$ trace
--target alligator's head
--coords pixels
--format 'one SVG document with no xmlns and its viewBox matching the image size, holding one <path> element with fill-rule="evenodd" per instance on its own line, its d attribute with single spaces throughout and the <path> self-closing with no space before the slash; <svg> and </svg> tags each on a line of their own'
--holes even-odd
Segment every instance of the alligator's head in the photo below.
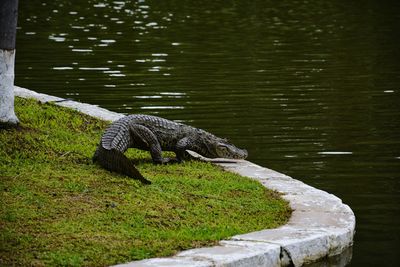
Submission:
<svg viewBox="0 0 400 267">
<path fill-rule="evenodd" d="M 247 158 L 248 154 L 247 150 L 243 149 L 241 149 L 230 143 L 228 140 L 217 137 L 211 134 L 207 134 L 205 145 L 207 146 L 208 155 L 202 155 L 214 158 L 240 159 L 244 159 Z"/>
<path fill-rule="evenodd" d="M 223 139 L 221 140 L 224 142 L 217 142 L 215 149 L 215 154 L 216 152 L 217 157 L 221 158 L 236 159 L 243 159 L 247 158 L 248 154 L 247 150 L 238 148 L 232 144 L 231 144 L 227 141 Z"/>
</svg>

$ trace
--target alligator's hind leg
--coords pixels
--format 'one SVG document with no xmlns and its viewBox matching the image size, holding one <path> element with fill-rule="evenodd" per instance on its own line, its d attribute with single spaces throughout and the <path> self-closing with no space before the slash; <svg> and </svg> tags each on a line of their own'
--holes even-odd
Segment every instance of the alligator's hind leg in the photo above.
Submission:
<svg viewBox="0 0 400 267">
<path fill-rule="evenodd" d="M 162 151 L 161 146 L 157 138 L 153 132 L 145 126 L 137 124 L 129 125 L 129 129 L 131 137 L 131 142 L 130 147 L 133 147 L 145 150 L 149 150 L 153 161 L 156 164 L 160 164 L 167 163 L 171 161 L 171 159 L 162 157 Z"/>
</svg>

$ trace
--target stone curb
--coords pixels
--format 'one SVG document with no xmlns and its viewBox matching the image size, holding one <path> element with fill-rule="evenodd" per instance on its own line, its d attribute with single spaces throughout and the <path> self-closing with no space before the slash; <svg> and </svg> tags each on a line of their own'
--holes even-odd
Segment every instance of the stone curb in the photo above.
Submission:
<svg viewBox="0 0 400 267">
<path fill-rule="evenodd" d="M 124 117 L 124 115 L 120 113 L 113 112 L 103 108 L 94 105 L 83 103 L 78 102 L 49 95 L 35 92 L 25 88 L 14 86 L 14 92 L 15 96 L 26 98 L 32 98 L 37 100 L 43 103 L 51 102 L 64 107 L 70 108 L 91 116 L 104 120 L 109 121 L 113 121 L 118 119 Z"/>
<path fill-rule="evenodd" d="M 216 246 L 183 251 L 170 258 L 154 258 L 117 265 L 119 267 L 146 267 L 163 266 L 168 267 L 191 266 L 195 267 L 228 266 L 236 267 L 247 266 L 302 266 L 322 259 L 340 254 L 352 245 L 355 231 L 355 217 L 350 207 L 342 203 L 341 199 L 333 195 L 305 184 L 288 176 L 244 160 L 235 161 L 219 159 L 214 160 L 205 158 L 194 153 L 193 155 L 207 161 L 213 162 L 227 170 L 258 181 L 267 188 L 283 193 L 283 198 L 288 200 L 293 211 L 291 218 L 287 224 L 275 229 L 270 229 L 234 236 L 229 240 L 223 240 Z M 117 120 L 125 115 L 110 111 L 93 105 L 81 103 L 39 93 L 20 87 L 15 87 L 15 95 L 26 98 L 33 98 L 43 102 L 53 102 L 61 106 L 68 107 L 97 118 L 110 121 Z M 347 263 L 342 261 L 341 266 Z"/>
</svg>

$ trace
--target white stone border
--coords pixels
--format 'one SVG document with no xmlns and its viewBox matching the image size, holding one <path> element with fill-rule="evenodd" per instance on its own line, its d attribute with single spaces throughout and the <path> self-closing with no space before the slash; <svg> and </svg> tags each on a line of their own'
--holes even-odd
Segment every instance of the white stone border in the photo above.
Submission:
<svg viewBox="0 0 400 267">
<path fill-rule="evenodd" d="M 119 113 L 113 112 L 103 108 L 94 105 L 83 103 L 78 102 L 58 97 L 40 93 L 24 88 L 16 86 L 14 86 L 14 92 L 15 96 L 26 98 L 32 98 L 37 100 L 43 103 L 49 102 L 53 102 L 58 105 L 76 110 L 83 113 L 103 120 L 112 121 L 116 120 L 120 118 L 124 117 L 124 115 Z"/>
<path fill-rule="evenodd" d="M 172 257 L 166 258 L 154 258 L 117 265 L 121 267 L 152 267 L 156 266 L 175 267 L 183 266 L 198 267 L 223 266 L 250 266 L 301 266 L 328 257 L 340 254 L 352 245 L 355 231 L 355 217 L 350 207 L 342 203 L 341 199 L 333 195 L 305 184 L 288 176 L 244 160 L 232 161 L 219 159 L 214 163 L 221 166 L 226 170 L 245 176 L 258 181 L 267 188 L 281 192 L 283 198 L 288 200 L 293 211 L 291 218 L 287 224 L 275 229 L 270 229 L 234 236 L 230 239 L 222 241 L 216 246 L 183 251 Z M 81 103 L 39 93 L 19 87 L 15 87 L 15 95 L 26 98 L 33 98 L 43 102 L 54 102 L 59 105 L 77 110 L 81 112 L 104 120 L 113 121 L 125 116 L 93 105 Z M 214 160 L 203 158 L 201 159 L 213 162 Z"/>
</svg>

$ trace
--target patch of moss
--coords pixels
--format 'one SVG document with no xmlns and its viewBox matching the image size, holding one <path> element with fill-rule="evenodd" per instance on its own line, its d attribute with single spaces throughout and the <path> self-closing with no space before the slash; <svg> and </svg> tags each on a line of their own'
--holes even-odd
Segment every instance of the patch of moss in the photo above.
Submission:
<svg viewBox="0 0 400 267">
<path fill-rule="evenodd" d="M 135 180 L 106 171 L 90 161 L 107 123 L 68 109 L 49 104 L 40 104 L 33 100 L 16 98 L 16 112 L 22 124 L 19 129 L 0 130 L 0 265 L 37 266 L 49 265 L 88 266 L 108 265 L 151 257 L 168 256 L 184 249 L 213 245 L 219 240 L 241 233 L 276 227 L 285 223 L 290 215 L 290 208 L 277 194 L 246 178 L 223 171 L 212 164 L 194 161 L 170 165 L 151 165 L 149 152 L 130 150 L 128 156 L 139 160 L 137 167 L 142 174 L 152 180 L 152 185 L 144 186 Z"/>
</svg>

